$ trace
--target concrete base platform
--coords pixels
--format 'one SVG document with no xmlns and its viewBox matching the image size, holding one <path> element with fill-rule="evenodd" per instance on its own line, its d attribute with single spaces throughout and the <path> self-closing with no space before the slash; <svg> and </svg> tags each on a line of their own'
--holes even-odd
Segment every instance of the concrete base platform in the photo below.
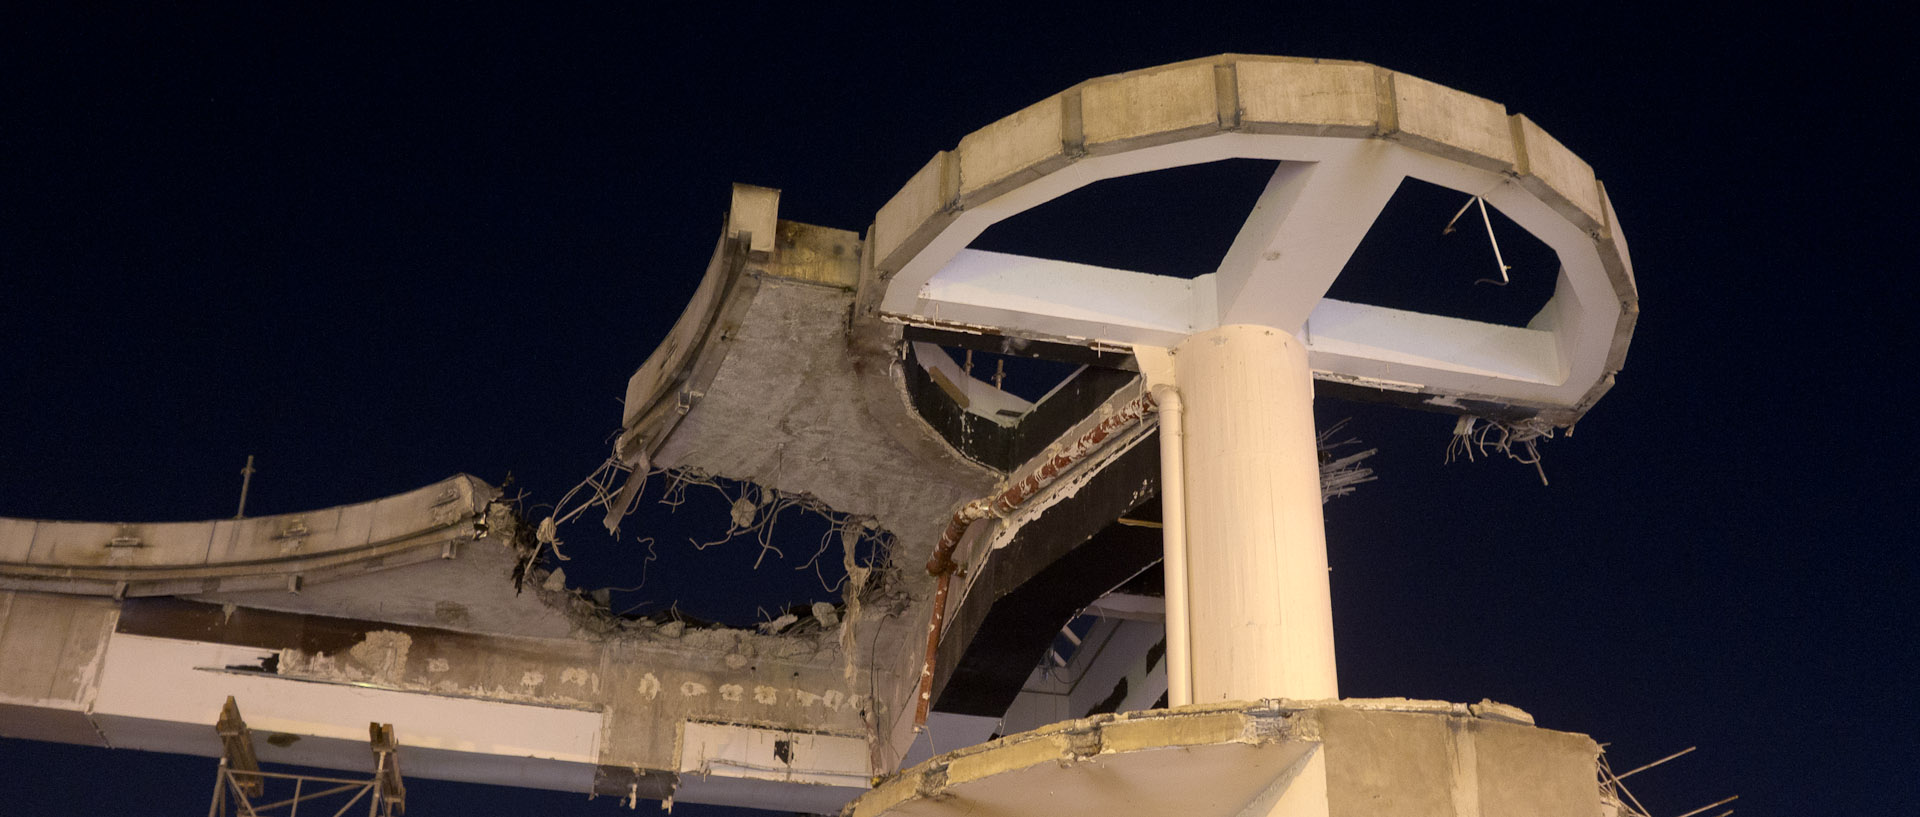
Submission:
<svg viewBox="0 0 1920 817">
<path fill-rule="evenodd" d="M 1069 721 L 943 755 L 895 775 L 846 807 L 848 817 L 907 817 L 1055 815 L 1062 817 L 1125 817 L 1129 815 L 1320 815 L 1384 817 L 1590 817 L 1601 812 L 1601 794 L 1596 778 L 1597 746 L 1586 736 L 1537 728 L 1512 707 L 1388 699 L 1333 702 L 1268 701 L 1199 705 Z"/>
</svg>

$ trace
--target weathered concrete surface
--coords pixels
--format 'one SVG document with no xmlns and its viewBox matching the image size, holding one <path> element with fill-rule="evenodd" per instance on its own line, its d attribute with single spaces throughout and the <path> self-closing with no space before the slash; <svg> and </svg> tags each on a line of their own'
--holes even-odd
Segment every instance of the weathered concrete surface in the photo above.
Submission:
<svg viewBox="0 0 1920 817">
<path fill-rule="evenodd" d="M 1190 129 L 1218 127 L 1219 121 L 1218 81 L 1214 65 L 1202 62 L 1187 62 L 1085 82 L 1082 93 L 1084 139 L 1090 151 L 1131 140 L 1174 141 Z"/>
<path fill-rule="evenodd" d="M 1326 752 L 1330 813 L 1395 817 L 1534 817 L 1544 815 L 1590 815 L 1598 813 L 1600 798 L 1595 773 L 1599 747 L 1585 736 L 1478 717 L 1323 707 L 1315 710 Z"/>
<path fill-rule="evenodd" d="M 87 720 L 103 658 L 106 637 L 113 629 L 118 606 L 112 600 L 0 590 L 0 736 L 101 746 L 100 737 Z"/>
<path fill-rule="evenodd" d="M 854 363 L 845 352 L 851 293 L 769 277 L 761 281 L 745 316 L 730 333 L 734 347 L 699 400 L 655 455 L 657 465 L 687 466 L 735 479 L 756 482 L 785 492 L 810 494 L 841 512 L 873 518 L 909 546 L 930 547 L 952 506 L 982 494 L 992 484 L 983 469 L 962 463 L 926 463 L 884 434 L 873 433 L 868 407 L 854 381 Z"/>
<path fill-rule="evenodd" d="M 1102 348 L 1174 344 L 1168 323 L 1190 322 L 1189 330 L 1255 321 L 1270 292 L 1243 299 L 1226 274 L 1247 259 L 1225 259 L 1218 282 L 1182 282 L 1192 294 L 1172 297 L 1153 270 L 1098 269 L 1041 259 L 986 260 L 967 246 L 993 223 L 1103 179 L 1232 158 L 1281 160 L 1276 179 L 1313 176 L 1305 167 L 1358 169 L 1439 184 L 1486 200 L 1557 251 L 1564 269 L 1549 308 L 1526 331 L 1489 334 L 1473 322 L 1429 316 L 1416 326 L 1403 311 L 1329 301 L 1310 291 L 1304 306 L 1330 305 L 1306 331 L 1316 377 L 1384 392 L 1421 394 L 1426 408 L 1470 414 L 1501 413 L 1570 427 L 1613 385 L 1637 318 L 1638 304 L 1620 233 L 1591 168 L 1534 122 L 1482 97 L 1364 63 L 1225 54 L 1088 80 L 988 125 L 935 156 L 878 211 L 870 231 L 862 298 L 886 318 L 917 326 Z M 1361 187 L 1344 180 L 1319 191 L 1270 186 L 1274 204 L 1297 193 L 1312 200 L 1295 220 L 1305 236 L 1251 255 L 1291 264 L 1320 246 L 1336 274 L 1362 233 L 1393 185 L 1367 184 L 1368 196 L 1340 199 Z M 1434 340 L 1499 360 L 1499 366 L 1432 355 Z M 1357 223 L 1352 237 L 1329 238 L 1320 217 Z M 1061 281 L 1072 279 L 1071 298 L 1054 298 Z M 1289 306 L 1274 317 L 1297 318 L 1303 310 Z M 1298 332 L 1297 319 L 1270 324 Z"/>
<path fill-rule="evenodd" d="M 783 491 L 811 494 L 836 510 L 873 519 L 895 537 L 894 570 L 848 583 L 849 642 L 864 646 L 849 653 L 848 673 L 879 701 L 875 717 L 888 724 L 913 708 L 908 702 L 918 665 L 916 644 L 928 613 L 931 580 L 916 566 L 925 560 L 951 509 L 990 490 L 991 474 L 954 456 L 927 430 L 925 446 L 939 447 L 934 460 L 905 446 L 870 420 L 871 405 L 857 380 L 856 365 L 887 365 L 848 357 L 846 333 L 851 296 L 844 291 L 765 278 L 733 336 L 734 348 L 701 398 L 654 457 L 659 464 L 688 465 L 732 478 L 758 482 Z M 891 609 L 863 609 L 883 585 L 896 599 Z M 903 395 L 894 411 L 907 412 Z M 901 749 L 881 753 L 897 758 Z"/>
<path fill-rule="evenodd" d="M 370 620 L 475 633 L 560 638 L 574 632 L 580 623 L 566 614 L 561 601 L 531 590 L 515 593 L 512 574 L 522 555 L 498 537 L 487 536 L 455 544 L 434 559 L 337 580 L 303 584 L 298 593 L 281 588 L 246 592 L 202 594 L 188 597 L 217 604 L 233 604 L 243 607 Z"/>
<path fill-rule="evenodd" d="M 868 697 L 854 691 L 841 671 L 833 632 L 807 637 L 770 638 L 736 630 L 693 630 L 677 638 L 636 636 L 595 641 L 484 637 L 412 628 L 370 631 L 343 649 L 321 650 L 282 649 L 277 673 L 284 677 L 327 682 L 376 684 L 384 688 L 435 695 L 600 711 L 606 715 L 598 756 L 599 765 L 660 770 L 677 769 L 674 724 L 686 721 L 751 724 L 845 735 L 864 735 Z"/>
<path fill-rule="evenodd" d="M 1588 737 L 1477 716 L 1468 705 L 1390 699 L 1337 702 L 1235 702 L 1085 718 L 1014 735 L 937 757 L 887 779 L 847 807 L 848 817 L 1041 814 L 1098 817 L 1175 814 L 1213 815 L 1322 813 L 1342 817 L 1590 817 L 1600 813 L 1602 798 L 1596 776 L 1598 748 Z"/>
<path fill-rule="evenodd" d="M 832 809 L 864 787 L 870 698 L 845 677 L 833 629 L 778 637 L 737 630 L 636 627 L 595 638 L 526 638 L 161 599 L 125 600 L 0 592 L 0 735 L 123 748 L 215 755 L 220 749 L 211 726 L 226 696 L 237 696 L 256 730 L 282 736 L 259 749 L 262 761 L 353 768 L 365 757 L 364 721 L 395 723 L 409 758 L 408 773 L 425 777 L 659 798 L 674 796 L 678 777 L 687 767 L 680 724 L 708 723 L 710 757 L 732 739 L 734 726 L 837 737 L 859 749 L 793 755 L 790 771 L 706 784 L 694 802 L 733 802 L 741 786 L 790 779 Z"/>
<path fill-rule="evenodd" d="M 990 490 L 998 475 L 959 456 L 912 411 L 900 374 L 901 331 L 862 307 L 860 293 L 877 291 L 863 284 L 865 245 L 851 232 L 773 220 L 774 245 L 762 254 L 747 245 L 773 221 L 765 190 L 737 187 L 738 200 L 695 303 L 629 384 L 626 424 L 614 455 L 625 462 L 694 470 L 811 497 L 839 512 L 870 519 L 895 538 L 889 566 L 870 574 L 851 569 L 841 644 L 841 671 L 871 698 L 876 732 L 887 736 L 909 706 L 933 582 L 919 569 L 953 508 Z M 905 741 L 881 737 L 874 750 L 884 768 L 904 753 Z"/>
<path fill-rule="evenodd" d="M 460 475 L 412 491 L 368 502 L 304 512 L 237 520 L 167 523 L 109 523 L 0 519 L 0 589 L 119 596 L 167 595 L 289 587 L 289 582 L 311 583 L 440 558 L 444 549 L 477 536 L 475 525 L 497 492 L 475 478 Z"/>
</svg>

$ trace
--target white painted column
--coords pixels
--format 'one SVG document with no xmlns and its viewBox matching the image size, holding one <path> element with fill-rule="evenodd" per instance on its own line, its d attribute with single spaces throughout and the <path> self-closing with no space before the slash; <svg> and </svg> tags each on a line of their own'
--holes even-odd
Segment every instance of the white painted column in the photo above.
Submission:
<svg viewBox="0 0 1920 817">
<path fill-rule="evenodd" d="M 1172 707 L 1193 704 L 1191 662 L 1185 509 L 1184 412 L 1178 390 L 1168 384 L 1154 386 L 1153 392 L 1159 403 L 1159 441 L 1161 460 L 1160 498 L 1162 510 L 1165 656 L 1168 682 L 1168 702 Z"/>
<path fill-rule="evenodd" d="M 1329 699 L 1338 697 L 1328 575 L 1312 405 L 1312 383 L 1304 343 L 1284 331 L 1263 326 L 1230 325 L 1192 335 L 1174 350 L 1175 377 L 1185 404 L 1184 431 L 1188 590 L 1194 703 L 1264 698 Z"/>
</svg>

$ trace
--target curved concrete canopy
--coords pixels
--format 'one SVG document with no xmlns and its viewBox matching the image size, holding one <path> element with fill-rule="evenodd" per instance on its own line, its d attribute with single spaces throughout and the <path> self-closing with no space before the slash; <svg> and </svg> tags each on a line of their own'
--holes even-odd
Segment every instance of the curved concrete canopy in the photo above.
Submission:
<svg viewBox="0 0 1920 817">
<path fill-rule="evenodd" d="M 1531 121 L 1487 100 L 1364 63 L 1225 55 L 1090 80 L 974 132 L 930 161 L 877 213 L 869 238 L 873 270 L 885 287 L 878 310 L 886 320 L 1102 347 L 1170 346 L 1190 333 L 1237 322 L 1278 327 L 1304 337 L 1317 378 L 1421 395 L 1435 407 L 1510 406 L 1562 425 L 1573 423 L 1608 387 L 1623 362 L 1638 307 L 1630 259 L 1605 191 L 1586 164 Z M 1562 265 L 1553 298 L 1526 327 L 1511 327 L 1327 299 L 1323 295 L 1404 178 L 1419 179 L 1484 199 L 1556 251 Z M 966 248 L 989 226 L 1081 187 L 1111 178 L 1233 158 L 1279 160 L 1280 165 L 1216 272 L 1191 280 Z"/>
</svg>

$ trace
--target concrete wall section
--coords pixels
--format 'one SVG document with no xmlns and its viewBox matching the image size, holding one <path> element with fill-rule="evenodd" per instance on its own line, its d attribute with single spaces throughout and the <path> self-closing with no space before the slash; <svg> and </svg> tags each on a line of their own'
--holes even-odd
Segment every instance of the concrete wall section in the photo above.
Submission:
<svg viewBox="0 0 1920 817">
<path fill-rule="evenodd" d="M 1067 817 L 1174 814 L 1227 817 L 1594 817 L 1603 813 L 1594 742 L 1585 737 L 1500 720 L 1515 713 L 1510 707 L 1385 699 L 1302 706 L 1286 701 L 1239 702 L 1091 717 L 1052 725 L 941 755 L 885 780 L 847 807 L 849 817 L 916 817 L 1043 814 Z"/>
<path fill-rule="evenodd" d="M 118 605 L 110 600 L 8 591 L 0 591 L 0 736 L 97 745 L 103 744 L 84 714 L 94 699 L 108 638 L 114 626 Z"/>
<path fill-rule="evenodd" d="M 941 151 L 931 158 L 877 213 L 870 234 L 874 258 L 887 258 L 904 248 L 916 250 L 947 225 L 958 193 L 959 175 L 958 163 L 951 151 Z M 1041 137 L 1035 137 L 1014 142 L 1041 141 Z"/>
<path fill-rule="evenodd" d="M 1505 108 L 1501 104 L 1396 71 L 1392 78 L 1396 131 L 1394 138 L 1438 155 L 1488 170 L 1503 172 L 1511 169 L 1517 156 Z"/>
<path fill-rule="evenodd" d="M 964 198 L 978 196 L 1009 181 L 1017 183 L 1028 179 L 1018 178 L 1023 175 L 1036 176 L 1065 161 L 1064 112 L 1067 107 L 1060 96 L 1056 94 L 962 138 L 956 150 L 959 166 L 959 195 Z"/>
<path fill-rule="evenodd" d="M 1578 815 L 1594 813 L 1596 800 L 1595 768 L 1600 749 L 1588 736 L 1481 719 L 1465 721 L 1473 740 L 1481 815 L 1485 817 L 1532 817 L 1536 815 Z"/>
<path fill-rule="evenodd" d="M 1592 167 L 1524 115 L 1516 114 L 1511 117 L 1514 142 L 1519 151 L 1515 169 L 1525 187 L 1570 220 L 1589 231 L 1601 229 L 1605 220 L 1597 181 Z"/>
<path fill-rule="evenodd" d="M 161 595 L 288 586 L 289 579 L 313 581 L 438 558 L 444 545 L 476 535 L 472 526 L 495 495 L 492 487 L 462 474 L 413 491 L 364 503 L 254 519 L 172 523 L 113 523 L 6 520 L 0 526 L 0 589 L 120 596 Z"/>
<path fill-rule="evenodd" d="M 1381 128 L 1380 78 L 1378 69 L 1366 64 L 1302 60 L 1247 61 L 1235 63 L 1236 85 L 1241 125 L 1249 131 L 1340 136 L 1371 136 Z"/>
<path fill-rule="evenodd" d="M 567 637 L 578 626 L 559 606 L 543 602 L 541 591 L 516 592 L 511 574 L 522 555 L 500 537 L 492 535 L 456 545 L 426 561 L 385 570 L 369 571 L 342 580 L 305 583 L 297 594 L 281 587 L 270 590 L 197 595 L 190 598 L 217 604 L 236 604 L 242 607 L 388 622 L 400 625 L 439 628 L 466 632 L 553 638 Z"/>
<path fill-rule="evenodd" d="M 1139 71 L 1089 81 L 1081 86 L 1083 131 L 1089 152 L 1098 152 L 1109 146 L 1118 148 L 1120 143 L 1149 137 L 1157 141 L 1176 141 L 1192 130 L 1216 130 L 1222 122 L 1215 66 L 1208 62 L 1188 62 Z M 1128 143 L 1125 148 L 1140 147 L 1141 143 Z"/>
<path fill-rule="evenodd" d="M 1599 812 L 1599 792 L 1596 780 L 1597 745 L 1587 736 L 1480 718 L 1460 717 L 1449 712 L 1421 713 L 1321 706 L 1313 711 L 1325 746 L 1329 814 L 1382 817 L 1586 817 Z"/>
</svg>

